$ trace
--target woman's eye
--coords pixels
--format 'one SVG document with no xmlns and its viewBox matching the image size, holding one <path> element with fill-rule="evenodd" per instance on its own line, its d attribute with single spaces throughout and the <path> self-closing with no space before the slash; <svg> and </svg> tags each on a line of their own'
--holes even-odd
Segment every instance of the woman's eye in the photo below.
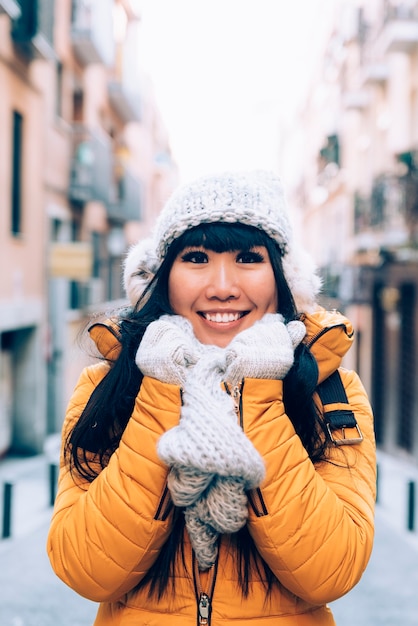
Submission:
<svg viewBox="0 0 418 626">
<path fill-rule="evenodd" d="M 186 262 L 198 264 L 207 263 L 208 261 L 208 257 L 206 253 L 202 251 L 197 250 L 193 250 L 187 252 L 183 254 L 181 258 L 183 262 Z"/>
<path fill-rule="evenodd" d="M 237 262 L 240 263 L 246 264 L 255 263 L 260 263 L 264 261 L 264 258 L 262 254 L 258 252 L 254 251 L 247 251 L 245 252 L 241 252 L 237 257 Z"/>
</svg>

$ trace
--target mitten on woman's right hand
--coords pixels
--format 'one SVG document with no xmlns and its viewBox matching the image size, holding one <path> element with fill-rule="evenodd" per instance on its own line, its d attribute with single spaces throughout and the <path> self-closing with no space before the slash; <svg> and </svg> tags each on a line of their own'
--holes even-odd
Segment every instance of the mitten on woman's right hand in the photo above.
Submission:
<svg viewBox="0 0 418 626">
<path fill-rule="evenodd" d="M 227 367 L 226 372 L 226 380 L 235 385 L 244 377 L 264 379 L 284 379 L 294 362 L 294 351 L 306 334 L 306 329 L 302 321 L 292 321 L 285 325 L 283 316 L 279 314 L 267 314 L 248 329 L 238 333 L 226 348 Z"/>
<path fill-rule="evenodd" d="M 182 386 L 185 382 L 188 369 L 197 362 L 201 345 L 195 337 L 191 323 L 184 317 L 176 315 L 165 315 L 150 323 L 145 332 L 137 351 L 136 358 L 136 364 L 143 374 L 164 382 Z"/>
</svg>

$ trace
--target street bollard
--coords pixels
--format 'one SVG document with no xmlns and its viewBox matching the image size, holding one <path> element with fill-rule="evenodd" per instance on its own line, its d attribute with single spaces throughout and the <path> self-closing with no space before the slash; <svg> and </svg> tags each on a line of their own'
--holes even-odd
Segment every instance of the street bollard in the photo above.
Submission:
<svg viewBox="0 0 418 626">
<path fill-rule="evenodd" d="M 3 512 L 2 535 L 2 539 L 9 538 L 11 535 L 12 499 L 13 487 L 13 483 L 6 482 L 3 486 Z"/>
<path fill-rule="evenodd" d="M 49 467 L 49 497 L 50 495 L 49 502 L 51 507 L 54 506 L 56 494 L 57 482 L 57 471 L 58 469 L 56 464 L 50 462 Z"/>
<path fill-rule="evenodd" d="M 415 481 L 408 481 L 408 495 L 407 518 L 407 527 L 409 531 L 414 531 L 415 527 Z"/>
</svg>

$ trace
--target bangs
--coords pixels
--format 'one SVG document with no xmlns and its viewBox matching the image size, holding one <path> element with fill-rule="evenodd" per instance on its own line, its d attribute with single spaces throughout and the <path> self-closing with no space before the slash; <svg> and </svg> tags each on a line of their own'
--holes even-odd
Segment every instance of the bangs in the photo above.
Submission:
<svg viewBox="0 0 418 626">
<path fill-rule="evenodd" d="M 263 246 L 268 247 L 268 243 L 272 241 L 270 237 L 264 232 L 254 227 L 238 223 L 231 223 L 217 222 L 215 223 L 204 223 L 188 230 L 184 234 L 178 238 L 176 248 L 178 250 L 190 247 L 203 247 L 216 253 L 229 252 L 240 250 L 249 250 L 257 246 Z"/>
</svg>

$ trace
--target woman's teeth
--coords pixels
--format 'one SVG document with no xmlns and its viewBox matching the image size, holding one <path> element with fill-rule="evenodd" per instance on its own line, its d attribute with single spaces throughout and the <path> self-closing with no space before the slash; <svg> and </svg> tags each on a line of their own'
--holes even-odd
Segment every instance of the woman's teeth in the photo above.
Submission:
<svg viewBox="0 0 418 626">
<path fill-rule="evenodd" d="M 225 323 L 237 321 L 241 317 L 240 313 L 218 313 L 213 314 L 209 313 L 205 313 L 204 316 L 209 322 Z"/>
</svg>

